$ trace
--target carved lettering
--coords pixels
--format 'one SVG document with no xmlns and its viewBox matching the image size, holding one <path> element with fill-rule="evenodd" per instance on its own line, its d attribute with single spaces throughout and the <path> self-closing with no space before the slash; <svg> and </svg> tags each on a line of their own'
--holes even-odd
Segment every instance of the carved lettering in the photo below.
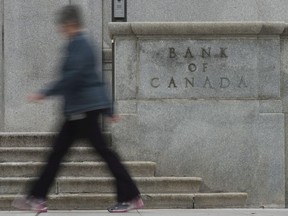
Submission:
<svg viewBox="0 0 288 216">
<path fill-rule="evenodd" d="M 203 87 L 203 88 L 207 88 L 206 87 L 208 83 L 209 88 L 213 88 L 210 81 L 208 77 L 206 77 L 205 83 Z"/>
<path fill-rule="evenodd" d="M 211 57 L 211 46 L 210 48 L 209 46 L 208 51 L 204 48 L 200 48 L 202 49 L 202 58 Z"/>
<path fill-rule="evenodd" d="M 190 49 L 191 48 L 187 48 L 186 54 L 185 54 L 184 58 L 194 58 L 194 57 Z"/>
<path fill-rule="evenodd" d="M 168 88 L 172 88 L 171 87 L 173 84 L 174 88 L 178 88 L 177 87 L 176 85 L 173 77 L 172 76 L 168 87 Z"/>
<path fill-rule="evenodd" d="M 189 64 L 188 68 L 190 72 L 195 72 L 197 70 L 197 66 L 193 63 Z"/>
<path fill-rule="evenodd" d="M 169 49 L 169 57 L 171 58 L 175 58 L 177 56 L 175 50 L 176 49 L 172 47 L 170 48 Z"/>
<path fill-rule="evenodd" d="M 168 58 L 173 59 L 173 65 L 177 66 L 182 63 L 186 63 L 188 66 L 188 71 L 183 71 L 185 74 L 182 79 L 178 77 L 178 73 L 182 72 L 178 70 L 173 71 L 173 75 L 175 71 L 177 75 L 172 76 L 166 80 L 166 77 L 163 81 L 160 77 L 152 77 L 150 81 L 151 87 L 155 89 L 163 87 L 167 88 L 167 83 L 169 89 L 178 89 L 178 87 L 185 87 L 188 91 L 189 87 L 193 92 L 192 88 L 196 88 L 215 89 L 215 88 L 224 89 L 232 88 L 233 89 L 238 88 L 242 89 L 248 87 L 247 81 L 244 76 L 235 79 L 234 75 L 228 76 L 226 69 L 221 77 L 214 77 L 221 73 L 221 71 L 217 71 L 217 73 L 211 73 L 214 71 L 210 71 L 209 58 L 217 58 L 212 61 L 213 62 L 219 63 L 220 68 L 223 68 L 226 64 L 224 58 L 228 58 L 229 54 L 227 47 L 213 47 L 203 46 L 196 49 L 189 47 L 181 51 L 177 50 L 173 47 L 169 47 L 169 53 Z M 186 77 L 188 72 L 193 73 L 193 77 Z M 178 58 L 186 58 L 181 60 L 178 63 Z M 195 58 L 200 58 L 199 61 L 193 59 Z M 199 75 L 193 78 L 195 74 Z M 218 64 L 214 69 L 217 69 Z M 204 75 L 205 72 L 205 77 L 200 77 Z M 172 72 L 168 70 L 169 74 Z M 174 81 L 177 76 L 176 82 Z M 165 81 L 165 83 L 161 82 Z"/>
<path fill-rule="evenodd" d="M 226 55 L 226 50 L 229 48 L 225 48 L 221 47 L 220 50 L 220 57 L 223 58 L 228 58 L 227 53 Z"/>
<path fill-rule="evenodd" d="M 188 84 L 193 87 L 194 87 L 194 79 L 193 77 L 190 81 L 188 78 L 185 78 L 185 82 L 186 88 L 188 88 Z"/>
<path fill-rule="evenodd" d="M 227 77 L 221 77 L 220 80 L 220 88 L 228 88 L 229 87 L 231 82 L 230 81 Z"/>
<path fill-rule="evenodd" d="M 207 63 L 203 63 L 203 72 L 206 72 L 206 70 L 208 66 L 208 64 Z"/>
<path fill-rule="evenodd" d="M 244 78 L 244 76 L 242 76 L 238 86 L 240 88 L 247 88 L 248 86 Z"/>
<path fill-rule="evenodd" d="M 152 78 L 151 81 L 151 86 L 154 88 L 158 88 L 160 86 L 159 79 L 160 78 Z"/>
</svg>

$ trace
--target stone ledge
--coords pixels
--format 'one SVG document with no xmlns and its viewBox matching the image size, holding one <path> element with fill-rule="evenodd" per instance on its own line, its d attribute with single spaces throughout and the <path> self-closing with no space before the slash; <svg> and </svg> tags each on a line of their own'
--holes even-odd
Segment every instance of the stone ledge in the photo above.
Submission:
<svg viewBox="0 0 288 216">
<path fill-rule="evenodd" d="M 117 35 L 135 36 L 148 35 L 201 35 L 229 35 L 233 36 L 238 35 L 244 36 L 248 35 L 280 35 L 284 33 L 288 35 L 288 25 L 283 22 L 137 22 L 119 23 L 111 22 L 108 26 L 111 38 Z"/>
</svg>

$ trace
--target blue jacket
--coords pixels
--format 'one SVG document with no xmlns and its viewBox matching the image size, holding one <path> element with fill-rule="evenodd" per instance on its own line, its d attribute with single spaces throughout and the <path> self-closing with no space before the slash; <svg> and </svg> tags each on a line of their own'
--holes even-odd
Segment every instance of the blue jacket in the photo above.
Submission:
<svg viewBox="0 0 288 216">
<path fill-rule="evenodd" d="M 41 93 L 47 96 L 60 95 L 64 97 L 64 114 L 67 116 L 75 114 L 78 114 L 94 110 L 102 110 L 106 112 L 106 114 L 113 115 L 112 102 L 108 97 L 105 86 L 99 75 L 99 71 L 96 71 L 96 57 L 92 46 L 89 42 L 84 33 L 79 33 L 70 40 L 66 48 L 64 59 L 61 69 L 61 78 L 56 82 L 51 84 L 48 88 L 41 90 Z"/>
</svg>

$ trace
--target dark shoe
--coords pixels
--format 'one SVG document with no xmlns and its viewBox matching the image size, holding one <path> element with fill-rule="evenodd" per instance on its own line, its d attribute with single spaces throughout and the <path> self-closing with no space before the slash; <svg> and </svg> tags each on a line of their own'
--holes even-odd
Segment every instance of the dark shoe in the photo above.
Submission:
<svg viewBox="0 0 288 216">
<path fill-rule="evenodd" d="M 107 209 L 110 213 L 122 213 L 130 211 L 136 209 L 140 209 L 144 207 L 144 204 L 142 199 L 140 198 L 136 198 L 129 202 L 118 203 L 115 205 Z"/>
</svg>

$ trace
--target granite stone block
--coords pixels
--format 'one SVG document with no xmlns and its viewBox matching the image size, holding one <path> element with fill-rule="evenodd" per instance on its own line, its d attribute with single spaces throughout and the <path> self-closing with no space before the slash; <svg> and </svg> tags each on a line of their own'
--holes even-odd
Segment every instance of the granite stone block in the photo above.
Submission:
<svg viewBox="0 0 288 216">
<path fill-rule="evenodd" d="M 115 69 L 115 89 L 116 99 L 119 100 L 136 99 L 137 89 L 136 83 L 137 81 L 137 63 L 136 58 L 137 60 L 136 49 L 137 45 L 136 41 L 130 38 L 117 38 L 115 41 L 115 46 L 116 48 L 115 53 L 115 57 L 114 61 L 117 66 Z"/>
<path fill-rule="evenodd" d="M 137 112 L 137 102 L 134 100 L 123 100 L 125 101 L 120 100 L 116 102 L 117 111 L 123 115 L 124 114 L 136 114 Z"/>
<path fill-rule="evenodd" d="M 136 151 L 138 150 L 139 138 L 139 132 L 138 127 L 139 123 L 138 116 L 135 114 L 120 114 L 120 116 L 121 120 L 118 122 L 113 124 L 111 128 L 112 134 L 112 140 L 113 146 L 122 158 L 124 160 L 129 160 L 131 161 L 136 160 L 138 154 L 145 154 L 144 152 Z"/>
<path fill-rule="evenodd" d="M 281 63 L 281 97 L 283 104 L 283 110 L 286 114 L 288 111 L 288 38 L 284 37 L 286 38 L 282 38 L 281 43 L 281 59 L 280 57 Z"/>
<path fill-rule="evenodd" d="M 124 158 L 129 158 L 133 160 L 151 160 L 157 163 L 157 176 L 203 176 L 204 184 L 202 188 L 202 192 L 228 192 L 235 191 L 248 193 L 248 204 L 255 207 L 261 204 L 284 207 L 285 188 L 284 157 L 284 118 L 283 114 L 274 113 L 270 114 L 259 114 L 259 101 L 241 101 L 231 100 L 227 101 L 203 100 L 194 101 L 173 99 L 175 100 L 147 101 L 138 101 L 137 115 L 114 127 L 115 135 L 119 139 L 113 139 L 114 143 L 119 149 Z M 138 136 L 131 138 L 131 134 Z"/>
<path fill-rule="evenodd" d="M 140 39 L 138 43 L 139 61 L 139 99 L 180 98 L 185 99 L 206 98 L 239 99 L 278 98 L 280 94 L 280 63 L 279 40 L 264 40 L 259 41 L 255 38 L 251 39 L 234 39 L 218 40 L 200 39 L 196 40 L 184 39 L 172 39 Z"/>
<path fill-rule="evenodd" d="M 147 0 L 143 1 L 139 0 L 127 0 L 128 10 L 127 16 L 128 22 L 149 22 L 162 21 L 166 22 L 181 21 L 277 21 L 281 20 L 288 21 L 287 14 L 288 6 L 285 1 L 281 0 L 219 0 L 215 1 L 205 0 L 168 0 L 164 1 L 160 0 Z"/>
<path fill-rule="evenodd" d="M 279 38 L 269 39 L 258 39 L 258 53 L 257 66 L 259 77 L 259 98 L 265 98 L 263 99 L 272 98 L 280 98 L 280 61 L 281 57 L 280 50 L 280 42 Z"/>
<path fill-rule="evenodd" d="M 260 113 L 283 113 L 282 101 L 280 100 L 260 100 Z"/>
</svg>

